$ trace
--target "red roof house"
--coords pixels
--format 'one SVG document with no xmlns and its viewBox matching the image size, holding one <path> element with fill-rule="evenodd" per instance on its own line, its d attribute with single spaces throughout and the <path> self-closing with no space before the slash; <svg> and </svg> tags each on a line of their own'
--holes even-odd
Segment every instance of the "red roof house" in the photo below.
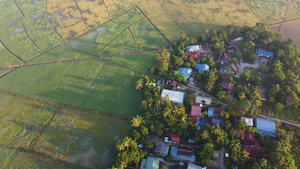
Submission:
<svg viewBox="0 0 300 169">
<path fill-rule="evenodd" d="M 265 158 L 266 154 L 265 156 L 264 149 L 262 148 L 251 147 L 244 145 L 243 148 L 243 150 L 247 152 L 248 154 L 249 152 L 249 157 L 253 157 L 257 159 Z"/>
<path fill-rule="evenodd" d="M 199 118 L 201 115 L 201 108 L 199 103 L 194 103 L 194 105 L 192 105 L 191 111 L 192 121 L 195 121 L 196 122 Z"/>
<path fill-rule="evenodd" d="M 229 82 L 222 82 L 223 87 L 226 92 L 230 92 L 229 91 L 231 92 L 234 88 L 234 87 L 233 83 Z"/>
<path fill-rule="evenodd" d="M 180 135 L 176 134 L 169 133 L 169 135 L 168 133 L 166 137 L 165 138 L 165 142 L 174 143 L 179 143 L 180 141 Z"/>
<path fill-rule="evenodd" d="M 248 131 L 247 130 L 244 134 L 244 139 L 251 140 L 256 140 L 256 139 L 255 135 Z"/>
<path fill-rule="evenodd" d="M 244 134 L 244 145 L 247 145 L 253 147 L 259 148 L 260 146 L 259 142 L 257 141 L 255 135 L 252 133 L 248 131 L 247 130 Z"/>
<path fill-rule="evenodd" d="M 201 57 L 200 51 L 196 51 L 198 52 L 190 52 L 186 53 L 186 55 L 189 59 L 191 57 L 195 60 L 200 60 L 200 55 Z"/>
</svg>

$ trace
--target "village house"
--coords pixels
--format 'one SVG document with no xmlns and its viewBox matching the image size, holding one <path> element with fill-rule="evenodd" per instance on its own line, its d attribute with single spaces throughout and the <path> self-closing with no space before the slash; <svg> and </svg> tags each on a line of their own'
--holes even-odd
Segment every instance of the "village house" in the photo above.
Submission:
<svg viewBox="0 0 300 169">
<path fill-rule="evenodd" d="M 157 144 L 152 146 L 154 147 L 150 149 L 151 148 L 146 148 L 145 152 L 149 155 L 156 156 L 158 154 L 164 157 L 166 157 L 167 156 L 169 152 L 170 146 L 165 144 Z"/>
<path fill-rule="evenodd" d="M 208 108 L 208 111 L 207 111 L 209 119 L 210 118 L 212 118 L 212 123 L 214 124 L 221 125 L 222 121 L 222 112 L 221 108 L 213 107 Z"/>
<path fill-rule="evenodd" d="M 193 103 L 195 104 L 191 106 L 191 113 L 192 121 L 196 122 L 199 118 L 200 120 L 201 114 L 201 107 L 199 103 Z"/>
<path fill-rule="evenodd" d="M 177 86 L 177 81 L 170 80 L 164 79 L 163 78 L 162 83 L 161 85 L 165 85 L 166 87 L 171 88 L 174 92 L 176 90 Z"/>
<path fill-rule="evenodd" d="M 204 50 L 208 52 L 211 52 L 212 47 L 211 46 L 209 43 L 203 43 Z"/>
<path fill-rule="evenodd" d="M 199 73 L 203 73 L 205 71 L 209 71 L 209 66 L 206 64 L 197 64 L 195 68 L 197 70 L 198 70 Z"/>
<path fill-rule="evenodd" d="M 195 103 L 203 104 L 207 105 L 211 105 L 212 98 L 211 97 L 207 97 L 204 95 L 197 95 L 196 98 Z"/>
<path fill-rule="evenodd" d="M 201 55 L 200 51 L 196 52 L 188 52 L 184 54 L 189 58 L 193 58 L 195 61 L 199 61 L 201 59 Z"/>
<path fill-rule="evenodd" d="M 233 36 L 232 36 L 229 38 L 231 42 L 235 42 L 242 41 L 244 39 L 243 36 L 239 35 L 235 35 Z"/>
<path fill-rule="evenodd" d="M 248 131 L 247 130 L 244 134 L 243 141 L 243 150 L 249 153 L 249 157 L 253 157 L 257 159 L 265 158 L 266 154 L 265 156 L 264 150 L 260 145 L 258 141 L 256 139 L 255 135 Z"/>
<path fill-rule="evenodd" d="M 228 52 L 224 52 L 222 55 L 216 54 L 215 57 L 216 62 L 229 62 L 231 59 L 231 54 Z"/>
<path fill-rule="evenodd" d="M 260 64 L 264 63 L 265 64 L 267 65 L 270 64 L 273 59 L 273 52 L 270 52 L 263 49 L 256 49 L 256 53 L 257 55 L 260 59 Z"/>
<path fill-rule="evenodd" d="M 173 156 L 174 160 L 177 160 L 191 162 L 195 162 L 196 158 L 195 157 L 195 150 L 191 148 L 179 146 L 178 147 L 174 146 L 171 146 L 171 149 L 170 154 Z"/>
<path fill-rule="evenodd" d="M 253 126 L 253 119 L 251 118 L 241 117 L 241 121 L 242 120 L 246 122 L 248 126 Z"/>
<path fill-rule="evenodd" d="M 164 89 L 163 88 L 161 95 L 161 97 L 166 99 L 167 97 L 165 96 L 168 96 L 171 102 L 172 101 L 173 103 L 182 104 L 184 103 L 185 92 L 175 91 Z"/>
<path fill-rule="evenodd" d="M 261 134 L 273 137 L 277 136 L 276 135 L 276 125 L 274 121 L 265 120 L 265 119 L 258 118 L 257 117 L 256 122 L 257 133 L 261 133 Z"/>
<path fill-rule="evenodd" d="M 142 159 L 141 164 L 141 169 L 162 169 L 163 167 L 163 159 L 161 158 L 154 157 L 148 156 L 147 159 Z"/>
<path fill-rule="evenodd" d="M 180 143 L 180 135 L 171 133 L 167 133 L 164 140 L 166 143 Z"/>
<path fill-rule="evenodd" d="M 230 82 L 222 82 L 223 88 L 226 92 L 232 92 L 234 88 L 234 84 Z"/>
<path fill-rule="evenodd" d="M 237 66 L 233 64 L 231 64 L 227 62 L 221 62 L 220 69 L 220 73 L 229 74 L 235 77 L 238 77 L 238 71 L 239 71 Z M 227 71 L 230 69 L 230 72 Z"/>
<path fill-rule="evenodd" d="M 202 45 L 188 45 L 190 46 L 186 46 L 186 52 L 194 52 L 203 51 L 203 49 Z"/>
<path fill-rule="evenodd" d="M 190 68 L 179 68 L 177 71 L 180 75 L 184 77 L 188 80 L 190 78 L 192 71 L 192 69 Z"/>
<path fill-rule="evenodd" d="M 258 89 L 262 92 L 260 94 L 262 98 L 263 101 L 266 101 L 267 99 L 267 87 L 264 85 L 260 85 L 262 86 L 258 86 Z"/>
</svg>

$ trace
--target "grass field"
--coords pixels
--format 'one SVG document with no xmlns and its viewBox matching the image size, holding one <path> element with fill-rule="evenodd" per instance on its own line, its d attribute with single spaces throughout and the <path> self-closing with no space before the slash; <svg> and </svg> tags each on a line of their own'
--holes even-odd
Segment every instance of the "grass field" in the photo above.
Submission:
<svg viewBox="0 0 300 169">
<path fill-rule="evenodd" d="M 23 18 L 23 22 L 26 30 L 27 30 L 28 35 L 37 46 L 43 50 L 46 50 L 63 42 L 57 34 L 51 27 L 48 23 L 46 14 L 44 13 L 39 13 L 37 14 L 36 14 L 26 17 Z"/>
<path fill-rule="evenodd" d="M 8 163 L 12 156 L 14 152 L 14 151 L 8 149 L 2 148 L 0 146 L 0 167 L 1 165 L 3 169 L 6 165 L 7 166 Z"/>
<path fill-rule="evenodd" d="M 110 16 L 113 17 L 114 17 L 125 11 L 130 8 L 135 6 L 134 0 L 125 0 L 127 1 L 121 0 L 103 0 L 106 5 L 108 11 Z"/>
<path fill-rule="evenodd" d="M 8 63 L 12 65 L 15 65 L 22 64 L 21 62 L 11 55 L 5 51 L 3 47 L 0 44 L 0 59 L 1 57 L 0 63 L 0 67 L 3 67 Z"/>
<path fill-rule="evenodd" d="M 109 60 L 120 65 L 122 65 L 138 72 L 144 73 L 147 74 L 152 66 L 155 64 L 155 59 L 157 52 L 149 52 L 145 53 L 142 53 L 129 55 L 116 57 L 106 58 L 106 60 Z"/>
<path fill-rule="evenodd" d="M 0 38 L 8 49 L 13 53 L 19 57 L 24 60 L 27 60 L 35 56 L 41 52 L 30 40 L 27 35 L 21 20 L 17 19 L 3 24 L 0 24 Z"/>
<path fill-rule="evenodd" d="M 126 121 L 120 120 L 113 117 L 100 114 L 93 114 L 84 112 L 74 109 L 61 109 L 54 118 L 49 128 L 47 128 L 42 138 L 35 148 L 35 150 L 46 154 L 54 158 L 56 158 L 90 168 L 107 168 L 116 152 L 114 146 L 117 140 L 129 134 L 130 128 L 130 124 Z"/>
<path fill-rule="evenodd" d="M 33 13 L 42 12 L 46 11 L 46 0 L 15 0 L 15 1 L 18 5 L 22 11 L 25 15 L 28 15 Z"/>
<path fill-rule="evenodd" d="M 1 0 L 0 5 L 0 9 L 1 13 L 0 18 L 0 22 L 3 23 L 4 21 L 8 21 L 18 17 L 22 16 L 21 12 L 18 9 L 13 0 Z"/>
</svg>

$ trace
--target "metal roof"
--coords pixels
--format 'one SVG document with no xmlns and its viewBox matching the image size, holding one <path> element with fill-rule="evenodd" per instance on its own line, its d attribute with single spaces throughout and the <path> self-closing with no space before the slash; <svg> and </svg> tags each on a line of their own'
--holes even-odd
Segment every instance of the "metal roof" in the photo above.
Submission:
<svg viewBox="0 0 300 169">
<path fill-rule="evenodd" d="M 246 122 L 248 126 L 253 126 L 253 119 L 251 118 L 241 117 L 241 121 L 242 120 Z"/>
<path fill-rule="evenodd" d="M 179 74 L 187 79 L 189 79 L 191 72 L 192 74 L 192 69 L 190 68 L 179 68 L 177 71 Z"/>
<path fill-rule="evenodd" d="M 203 50 L 203 49 L 202 45 L 188 45 L 190 46 L 186 46 L 186 51 L 189 52 L 195 52 Z"/>
<path fill-rule="evenodd" d="M 273 52 L 270 52 L 263 49 L 256 49 L 256 54 L 263 55 L 264 56 L 273 58 Z"/>
<path fill-rule="evenodd" d="M 263 135 L 267 135 L 273 137 L 277 136 L 276 135 L 276 125 L 274 121 L 264 120 L 266 119 L 257 118 L 256 121 L 257 132 L 263 134 Z"/>
<path fill-rule="evenodd" d="M 195 68 L 196 69 L 199 71 L 200 74 L 200 72 L 209 71 L 209 66 L 206 64 L 197 64 Z"/>
<path fill-rule="evenodd" d="M 175 102 L 173 103 L 183 104 L 184 102 L 185 92 L 175 91 L 164 89 L 163 88 L 161 95 L 162 97 L 166 97 L 168 95 L 170 99 L 170 101 Z"/>
</svg>

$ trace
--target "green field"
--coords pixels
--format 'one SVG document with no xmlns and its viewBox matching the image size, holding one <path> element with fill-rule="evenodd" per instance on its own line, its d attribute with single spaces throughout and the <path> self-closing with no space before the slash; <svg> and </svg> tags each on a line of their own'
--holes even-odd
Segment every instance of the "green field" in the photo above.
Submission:
<svg viewBox="0 0 300 169">
<path fill-rule="evenodd" d="M 14 151 L 8 149 L 2 148 L 0 146 L 0 167 L 1 165 L 4 169 L 5 165 L 6 167 L 8 163 L 12 156 L 14 152 Z"/>
<path fill-rule="evenodd" d="M 8 21 L 18 17 L 22 16 L 21 12 L 18 9 L 13 0 L 1 0 L 0 5 L 0 9 L 1 13 L 0 18 L 0 22 L 3 23 L 4 21 Z"/>
<path fill-rule="evenodd" d="M 0 24 L 0 38 L 1 40 L 10 51 L 19 57 L 24 60 L 27 60 L 35 56 L 41 52 L 30 40 L 27 35 L 21 20 L 17 19 L 3 24 Z"/>
<path fill-rule="evenodd" d="M 46 0 L 37 0 L 39 1 L 35 0 L 15 0 L 18 5 L 24 14 L 26 15 L 34 13 L 46 11 Z"/>
</svg>

